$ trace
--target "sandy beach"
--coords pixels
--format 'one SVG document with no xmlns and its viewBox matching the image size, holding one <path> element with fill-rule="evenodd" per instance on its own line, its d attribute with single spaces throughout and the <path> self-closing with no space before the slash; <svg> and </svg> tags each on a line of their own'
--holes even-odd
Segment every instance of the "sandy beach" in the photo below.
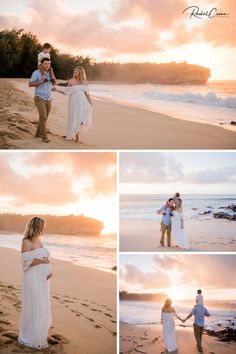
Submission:
<svg viewBox="0 0 236 354">
<path fill-rule="evenodd" d="M 236 251 L 236 239 L 234 222 L 215 222 L 212 220 L 186 220 L 185 223 L 186 230 L 191 248 L 188 252 L 207 251 L 225 252 L 226 251 Z M 164 247 L 160 247 L 160 227 L 158 221 L 130 219 L 120 219 L 120 251 L 155 252 L 180 252 L 187 251 L 176 247 Z M 166 238 L 165 240 L 165 246 L 166 244 Z"/>
<path fill-rule="evenodd" d="M 0 103 L 1 107 L 0 114 L 1 129 L 0 134 L 0 148 L 7 149 L 101 149 L 232 149 L 236 148 L 236 131 L 226 129 L 212 124 L 198 123 L 170 117 L 166 115 L 132 107 L 128 107 L 110 102 L 93 99 L 93 125 L 87 135 L 82 136 L 79 144 L 66 141 L 61 137 L 65 134 L 67 109 L 67 97 L 56 93 L 53 94 L 52 108 L 48 122 L 49 135 L 50 143 L 45 144 L 39 139 L 33 137 L 38 117 L 37 111 L 33 101 L 33 89 L 28 87 L 28 79 L 0 79 Z"/>
<path fill-rule="evenodd" d="M 120 354 L 132 354 L 136 353 L 149 354 L 166 353 L 164 347 L 161 325 L 137 326 L 121 322 L 120 325 Z M 192 328 L 182 327 L 176 327 L 177 338 L 178 352 L 172 352 L 172 354 L 193 354 L 197 353 L 195 340 Z M 236 343 L 234 342 L 226 343 L 228 342 L 219 342 L 214 338 L 207 335 L 203 335 L 203 349 L 205 354 L 231 354 L 235 353 L 236 347 Z"/>
<path fill-rule="evenodd" d="M 53 318 L 53 326 L 49 332 L 49 348 L 43 351 L 46 354 L 60 353 L 61 354 L 112 354 L 116 353 L 116 278 L 114 274 L 101 271 L 73 265 L 67 262 L 52 260 L 53 272 L 53 277 L 51 281 L 52 314 Z M 0 307 L 0 350 L 1 354 L 19 353 L 41 353 L 42 351 L 33 350 L 23 347 L 17 343 L 18 329 L 20 310 L 20 300 L 22 276 L 20 257 L 20 252 L 5 248 L 0 248 L 0 296 L 1 300 Z"/>
</svg>

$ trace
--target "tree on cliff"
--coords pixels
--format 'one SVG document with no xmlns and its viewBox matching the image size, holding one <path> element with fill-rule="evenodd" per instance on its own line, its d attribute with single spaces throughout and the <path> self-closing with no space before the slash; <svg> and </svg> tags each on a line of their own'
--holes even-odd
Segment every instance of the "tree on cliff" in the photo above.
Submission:
<svg viewBox="0 0 236 354">
<path fill-rule="evenodd" d="M 88 56 L 86 57 L 79 55 L 74 56 L 70 54 L 62 53 L 57 49 L 52 46 L 51 56 L 53 69 L 57 78 L 62 79 L 67 79 L 71 78 L 73 70 L 75 66 L 81 65 L 85 68 L 89 80 L 94 80 L 111 81 L 127 83 L 148 83 L 171 84 L 205 84 L 210 76 L 210 70 L 201 66 L 184 63 L 178 63 L 174 62 L 162 64 L 148 63 L 123 63 L 125 64 L 104 62 L 98 63 L 92 58 Z M 6 30 L 0 32 L 0 45 L 1 49 L 0 64 L 0 77 L 29 77 L 33 71 L 37 68 L 37 53 L 41 50 L 42 46 L 36 36 L 31 33 L 25 33 L 22 29 L 18 30 L 14 29 L 10 31 Z"/>
</svg>

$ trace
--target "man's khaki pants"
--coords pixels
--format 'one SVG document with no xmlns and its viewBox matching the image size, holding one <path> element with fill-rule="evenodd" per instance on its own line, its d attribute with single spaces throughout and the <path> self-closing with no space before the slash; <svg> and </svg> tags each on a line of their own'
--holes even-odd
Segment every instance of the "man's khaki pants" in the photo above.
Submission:
<svg viewBox="0 0 236 354">
<path fill-rule="evenodd" d="M 197 343 L 197 346 L 199 350 L 202 350 L 202 338 L 204 327 L 198 326 L 195 322 L 193 325 L 195 338 Z"/>
<path fill-rule="evenodd" d="M 38 96 L 34 96 L 34 101 L 39 113 L 39 119 L 37 129 L 35 136 L 37 137 L 41 137 L 44 140 L 48 139 L 47 138 L 47 130 L 46 128 L 48 116 L 51 108 L 51 100 L 47 101 Z"/>
<path fill-rule="evenodd" d="M 161 236 L 160 243 L 163 247 L 164 245 L 165 232 L 166 234 L 167 232 L 167 243 L 168 247 L 171 247 L 171 224 L 169 225 L 165 225 L 165 224 L 161 222 L 160 228 Z"/>
</svg>

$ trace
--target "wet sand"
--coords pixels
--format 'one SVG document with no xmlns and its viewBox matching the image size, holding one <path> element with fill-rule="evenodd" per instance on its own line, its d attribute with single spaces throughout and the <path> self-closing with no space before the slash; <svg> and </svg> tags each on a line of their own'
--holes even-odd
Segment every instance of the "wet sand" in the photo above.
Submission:
<svg viewBox="0 0 236 354">
<path fill-rule="evenodd" d="M 160 225 L 159 221 L 128 219 L 120 219 L 120 251 L 155 252 L 178 252 L 189 251 L 187 252 L 208 251 L 224 252 L 227 251 L 236 251 L 236 244 L 235 221 L 222 221 L 222 222 L 211 220 L 186 220 L 185 223 L 186 233 L 187 233 L 191 249 L 189 250 L 185 250 L 175 247 L 174 241 L 172 238 L 172 247 L 160 247 Z M 165 238 L 165 246 L 167 246 L 167 241 Z"/>
<path fill-rule="evenodd" d="M 62 138 L 66 131 L 67 103 L 68 97 L 57 93 L 53 93 L 52 109 L 49 117 L 48 124 L 50 143 L 46 144 L 40 140 L 33 137 L 36 127 L 38 116 L 36 108 L 33 102 L 33 95 L 34 89 L 28 87 L 28 79 L 0 79 L 1 92 L 0 103 L 1 107 L 0 114 L 0 148 L 31 149 L 232 149 L 236 148 L 236 131 L 226 129 L 210 124 L 192 122 L 171 117 L 163 114 L 121 105 L 115 103 L 93 99 L 93 125 L 87 134 L 82 136 L 80 144 L 66 141 Z"/>
<path fill-rule="evenodd" d="M 165 349 L 162 337 L 162 330 L 161 325 L 153 325 L 143 326 L 131 325 L 121 322 L 120 323 L 120 354 L 134 354 L 138 353 L 143 354 L 165 354 L 169 353 Z M 199 352 L 196 349 L 196 344 L 192 328 L 182 327 L 176 327 L 176 334 L 178 351 L 170 353 L 172 354 L 195 354 Z M 203 337 L 203 349 L 204 354 L 233 354 L 236 350 L 236 342 L 229 342 L 231 343 L 217 341 L 216 339 L 204 334 Z"/>
</svg>

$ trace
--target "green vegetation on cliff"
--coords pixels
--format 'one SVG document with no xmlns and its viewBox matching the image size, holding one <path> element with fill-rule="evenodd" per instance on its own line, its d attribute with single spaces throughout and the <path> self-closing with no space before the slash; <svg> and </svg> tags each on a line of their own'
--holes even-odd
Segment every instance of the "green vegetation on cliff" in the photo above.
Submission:
<svg viewBox="0 0 236 354">
<path fill-rule="evenodd" d="M 95 59 L 90 57 L 84 57 L 80 55 L 75 56 L 68 54 L 60 53 L 58 49 L 52 47 L 51 57 L 52 61 L 52 66 L 57 78 L 62 79 L 67 79 L 71 78 L 74 66 L 82 65 L 87 72 L 88 80 L 106 81 L 110 81 L 122 83 L 145 83 L 168 84 L 205 84 L 210 76 L 210 69 L 201 66 L 189 64 L 185 62 L 181 63 L 172 62 L 163 64 L 147 63 L 124 63 L 126 64 L 103 62 L 98 64 Z M 18 30 L 15 29 L 11 30 L 0 31 L 0 45 L 1 49 L 0 64 L 0 77 L 30 77 L 31 73 L 37 68 L 37 57 L 38 53 L 42 48 L 42 44 L 34 34 L 30 33 L 25 33 L 23 29 Z"/>
<path fill-rule="evenodd" d="M 164 301 L 167 297 L 167 295 L 165 294 L 160 293 L 148 294 L 130 293 L 129 293 L 125 291 L 121 291 L 119 294 L 120 300 L 133 301 Z"/>
</svg>

